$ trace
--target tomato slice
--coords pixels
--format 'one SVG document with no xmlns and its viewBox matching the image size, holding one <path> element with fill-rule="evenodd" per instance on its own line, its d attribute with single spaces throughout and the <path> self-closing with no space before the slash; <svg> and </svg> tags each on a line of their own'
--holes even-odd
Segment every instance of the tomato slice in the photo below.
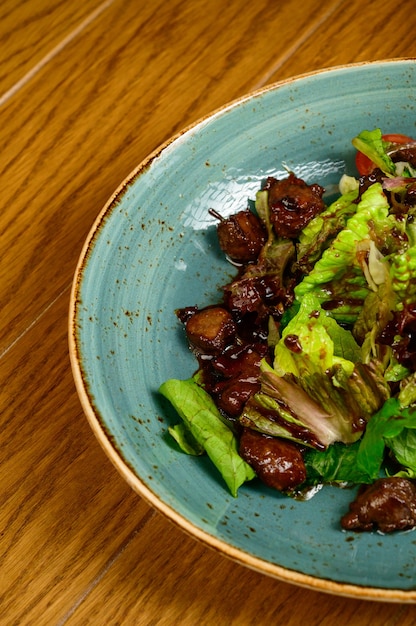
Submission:
<svg viewBox="0 0 416 626">
<path fill-rule="evenodd" d="M 357 169 L 360 175 L 369 175 L 374 168 L 374 163 L 365 155 L 361 152 L 357 151 L 355 160 Z M 382 135 L 383 140 L 393 143 L 400 144 L 404 144 L 415 141 L 414 139 L 408 136 L 402 134 L 396 133 Z"/>
<path fill-rule="evenodd" d="M 386 134 L 382 135 L 382 137 L 384 141 L 393 143 L 402 144 L 410 143 L 415 141 L 414 139 L 408 136 L 401 134 L 397 134 L 391 133 L 393 134 Z"/>
</svg>

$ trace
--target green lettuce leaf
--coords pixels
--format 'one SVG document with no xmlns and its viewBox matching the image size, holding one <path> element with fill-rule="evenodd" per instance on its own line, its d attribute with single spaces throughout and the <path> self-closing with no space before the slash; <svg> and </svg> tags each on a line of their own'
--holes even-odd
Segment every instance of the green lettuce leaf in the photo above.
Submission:
<svg viewBox="0 0 416 626">
<path fill-rule="evenodd" d="M 241 457 L 238 452 L 238 440 L 232 431 L 224 422 L 212 398 L 192 377 L 191 379 L 185 380 L 171 379 L 163 383 L 159 389 L 160 393 L 169 400 L 198 444 L 203 447 L 211 460 L 220 472 L 232 495 L 236 498 L 238 489 L 244 482 L 255 477 L 255 472 Z"/>
<path fill-rule="evenodd" d="M 318 297 L 313 293 L 307 292 L 303 297 L 296 315 L 289 321 L 282 332 L 282 336 L 275 349 L 273 367 L 279 375 L 293 374 L 297 377 L 316 372 L 324 373 L 330 368 L 339 364 L 348 374 L 352 373 L 355 363 L 361 359 L 361 350 L 351 332 L 341 326 L 326 312 L 322 310 Z"/>
<path fill-rule="evenodd" d="M 352 143 L 356 149 L 365 155 L 379 168 L 386 174 L 393 176 L 396 174 L 396 166 L 392 160 L 386 152 L 386 148 L 389 144 L 383 141 L 381 130 L 377 128 L 371 131 L 365 130 L 352 140 Z"/>
<path fill-rule="evenodd" d="M 375 413 L 368 423 L 366 429 L 364 436 L 361 440 L 357 455 L 357 462 L 358 466 L 363 472 L 367 472 L 370 477 L 374 480 L 379 476 L 385 453 L 387 447 L 394 448 L 394 442 L 402 433 L 405 428 L 416 429 L 416 407 L 402 408 L 397 398 L 389 398 L 379 411 Z"/>
<path fill-rule="evenodd" d="M 366 471 L 361 469 L 357 464 L 357 454 L 360 442 L 358 441 L 350 445 L 345 445 L 341 443 L 335 443 L 329 447 L 324 451 L 319 451 L 312 449 L 305 450 L 304 458 L 307 474 L 306 485 L 312 485 L 334 483 L 348 483 L 350 484 L 371 483 L 373 480 Z"/>
<path fill-rule="evenodd" d="M 387 439 L 386 443 L 390 450 L 393 454 L 398 463 L 402 465 L 404 469 L 394 474 L 397 476 L 402 476 L 413 479 L 416 478 L 416 430 L 405 428 L 395 438 Z"/>
<path fill-rule="evenodd" d="M 395 254 L 391 260 L 390 273 L 392 288 L 395 293 L 397 300 L 396 310 L 402 310 L 405 304 L 412 304 L 416 299 L 416 246 L 412 246 L 400 254 Z"/>
<path fill-rule="evenodd" d="M 397 299 L 391 286 L 391 282 L 387 271 L 385 282 L 377 287 L 375 291 L 370 291 L 364 302 L 361 310 L 353 327 L 352 333 L 357 340 L 362 346 L 362 358 L 363 362 L 367 362 L 369 358 L 373 357 L 377 355 L 377 348 L 376 343 L 377 337 L 381 331 L 392 318 L 392 312 L 396 308 Z"/>
<path fill-rule="evenodd" d="M 363 303 L 371 288 L 368 283 L 363 265 L 369 251 L 372 237 L 376 237 L 374 233 L 375 224 L 379 230 L 387 222 L 386 230 L 391 229 L 391 221 L 389 217 L 389 205 L 380 183 L 374 183 L 364 192 L 355 212 L 348 220 L 345 227 L 338 234 L 316 263 L 310 273 L 306 275 L 294 289 L 296 300 L 301 301 L 305 294 L 309 292 L 314 293 L 321 304 L 325 303 L 334 318 L 343 323 L 355 323 Z"/>
<path fill-rule="evenodd" d="M 205 453 L 203 446 L 198 443 L 187 426 L 183 423 L 179 423 L 169 427 L 168 431 L 172 437 L 177 443 L 181 450 L 187 454 L 195 456 L 199 456 Z"/>
<path fill-rule="evenodd" d="M 302 231 L 299 236 L 299 241 L 297 245 L 297 261 L 295 267 L 306 273 L 321 255 L 323 251 L 335 237 L 345 226 L 349 218 L 356 212 L 357 206 L 354 201 L 357 197 L 357 189 L 344 195 L 337 199 L 328 207 L 324 211 L 313 218 Z"/>
<path fill-rule="evenodd" d="M 395 461 L 404 467 L 393 475 L 416 479 L 416 409 L 403 409 L 396 398 L 387 401 L 381 409 L 368 422 L 366 432 L 361 440 L 346 446 L 336 443 L 323 452 L 310 449 L 303 454 L 307 470 L 308 484 L 315 484 L 333 482 L 364 483 L 371 483 L 379 477 L 387 449 L 393 454 Z"/>
<path fill-rule="evenodd" d="M 416 404 L 416 372 L 410 372 L 401 366 L 404 371 L 406 375 L 401 377 L 401 383 L 398 395 L 398 399 L 401 407 L 404 408 L 408 407 L 413 404 Z M 398 363 L 396 367 L 400 367 Z"/>
</svg>

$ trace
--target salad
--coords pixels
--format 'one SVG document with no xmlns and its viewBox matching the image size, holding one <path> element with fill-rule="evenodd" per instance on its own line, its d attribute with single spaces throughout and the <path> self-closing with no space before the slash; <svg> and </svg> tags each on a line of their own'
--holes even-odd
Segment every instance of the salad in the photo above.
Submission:
<svg viewBox="0 0 416 626">
<path fill-rule="evenodd" d="M 194 455 L 207 454 L 222 476 L 232 495 L 237 497 L 239 487 L 247 481 L 259 480 L 289 497 L 308 499 L 323 485 L 360 486 L 348 511 L 341 512 L 340 526 L 346 530 L 391 532 L 416 527 L 416 141 L 403 135 L 383 135 L 380 129 L 362 132 L 353 139 L 358 175 L 344 175 L 339 182 L 340 197 L 327 206 L 322 185 L 307 183 L 290 171 L 285 179 L 268 178 L 255 196 L 255 211 L 248 208 L 226 218 L 215 212 L 219 245 L 236 269 L 236 277 L 223 288 L 223 301 L 201 309 L 194 304 L 176 311 L 198 364 L 196 374 L 188 380 L 171 379 L 162 384 L 159 392 L 169 400 L 182 420 L 168 429 L 183 452 Z"/>
</svg>

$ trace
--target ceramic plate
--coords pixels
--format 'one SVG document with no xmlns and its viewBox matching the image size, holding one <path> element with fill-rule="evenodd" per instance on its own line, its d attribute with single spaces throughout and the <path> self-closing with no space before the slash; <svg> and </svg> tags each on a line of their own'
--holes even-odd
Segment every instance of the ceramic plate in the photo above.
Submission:
<svg viewBox="0 0 416 626">
<path fill-rule="evenodd" d="M 111 198 L 96 221 L 82 251 L 73 286 L 70 319 L 71 359 L 77 388 L 90 425 L 111 460 L 133 489 L 187 532 L 236 561 L 283 580 L 329 592 L 363 598 L 403 601 L 416 601 L 415 574 L 416 534 L 345 533 L 340 530 L 340 519 L 354 495 L 351 491 L 326 487 L 308 502 L 293 501 L 254 482 L 240 488 L 238 498 L 233 498 L 207 459 L 190 457 L 180 452 L 167 434 L 167 426 L 179 420 L 158 392 L 159 385 L 168 378 L 188 378 L 197 367 L 173 310 L 186 305 L 205 305 L 219 300 L 221 286 L 236 273 L 220 252 L 215 237 L 215 221 L 207 211 L 212 207 L 224 216 L 246 207 L 267 175 L 284 176 L 288 168 L 308 182 L 320 182 L 331 195 L 342 173 L 354 173 L 352 137 L 364 129 L 381 128 L 385 133 L 396 132 L 416 136 L 416 61 L 400 60 L 340 67 L 281 82 L 232 103 L 173 138 L 138 167 Z"/>
</svg>

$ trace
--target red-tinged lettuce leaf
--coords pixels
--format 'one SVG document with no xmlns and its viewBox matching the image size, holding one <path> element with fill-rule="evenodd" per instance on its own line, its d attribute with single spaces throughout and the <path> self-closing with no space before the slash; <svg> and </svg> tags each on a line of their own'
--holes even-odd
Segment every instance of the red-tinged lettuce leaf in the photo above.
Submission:
<svg viewBox="0 0 416 626">
<path fill-rule="evenodd" d="M 318 299 L 312 293 L 306 293 L 303 298 L 299 309 L 283 330 L 281 338 L 275 347 L 273 368 L 263 360 L 260 375 L 261 390 L 249 400 L 240 418 L 242 424 L 269 435 L 281 436 L 321 450 L 338 441 L 349 445 L 361 437 L 367 421 L 383 404 L 390 395 L 390 388 L 383 376 L 383 369 L 376 359 L 365 364 L 360 362 L 361 351 L 352 334 L 343 328 L 320 307 Z"/>
<path fill-rule="evenodd" d="M 288 381 L 278 376 L 277 386 L 273 385 L 271 389 L 263 377 L 265 392 L 260 392 L 253 395 L 246 404 L 239 419 L 242 426 L 249 428 L 270 436 L 279 437 L 321 449 L 333 441 L 334 434 L 327 415 L 296 383 Z M 292 399 L 291 406 L 285 404 L 284 397 L 289 401 Z"/>
<path fill-rule="evenodd" d="M 320 449 L 325 448 L 337 441 L 350 444 L 358 440 L 362 435 L 366 422 L 380 407 L 389 396 L 389 388 L 374 363 L 369 365 L 357 363 L 351 375 L 347 376 L 339 364 L 322 373 L 304 374 L 298 380 L 292 375 L 279 376 L 267 363 L 263 362 L 261 368 L 261 392 L 254 395 L 243 412 L 242 419 L 253 421 L 253 427 L 267 434 L 283 435 L 272 430 L 286 428 L 286 437 Z M 246 426 L 250 423 L 243 421 Z"/>
</svg>

